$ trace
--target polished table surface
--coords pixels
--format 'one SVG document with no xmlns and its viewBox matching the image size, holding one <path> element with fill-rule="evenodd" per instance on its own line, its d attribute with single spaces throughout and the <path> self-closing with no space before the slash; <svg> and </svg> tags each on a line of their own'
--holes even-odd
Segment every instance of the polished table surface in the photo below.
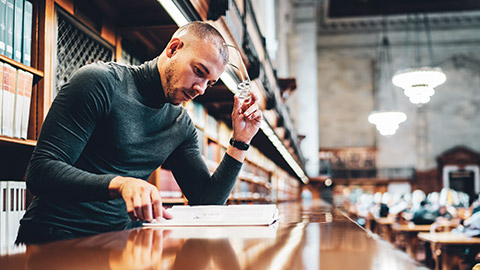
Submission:
<svg viewBox="0 0 480 270">
<path fill-rule="evenodd" d="M 318 202 L 311 205 L 296 203 L 287 203 L 279 204 L 280 218 L 276 226 L 236 227 L 150 228 L 143 228 L 107 233 L 89 237 L 38 245 L 29 245 L 21 253 L 0 256 L 0 269 L 179 269 L 356 269 L 416 269 L 423 268 L 405 253 L 395 248 L 389 243 L 359 226 L 339 211 L 324 203 Z"/>
</svg>

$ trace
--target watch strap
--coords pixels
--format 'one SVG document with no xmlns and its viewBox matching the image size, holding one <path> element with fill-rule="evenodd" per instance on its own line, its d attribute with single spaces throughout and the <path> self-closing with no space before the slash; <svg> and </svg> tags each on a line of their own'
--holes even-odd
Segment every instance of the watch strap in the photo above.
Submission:
<svg viewBox="0 0 480 270">
<path fill-rule="evenodd" d="M 235 140 L 236 139 L 231 138 L 230 141 L 230 145 L 231 145 L 236 148 L 240 150 L 241 150 L 245 151 L 249 149 L 250 145 L 244 142 Z"/>
</svg>

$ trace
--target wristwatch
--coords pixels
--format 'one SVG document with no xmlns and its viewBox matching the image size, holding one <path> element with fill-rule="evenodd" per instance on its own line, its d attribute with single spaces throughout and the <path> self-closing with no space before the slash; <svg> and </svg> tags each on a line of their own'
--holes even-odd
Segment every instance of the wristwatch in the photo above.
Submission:
<svg viewBox="0 0 480 270">
<path fill-rule="evenodd" d="M 229 143 L 234 147 L 240 150 L 246 151 L 247 150 L 248 150 L 250 145 L 244 142 L 235 140 L 236 139 L 231 138 Z"/>
</svg>

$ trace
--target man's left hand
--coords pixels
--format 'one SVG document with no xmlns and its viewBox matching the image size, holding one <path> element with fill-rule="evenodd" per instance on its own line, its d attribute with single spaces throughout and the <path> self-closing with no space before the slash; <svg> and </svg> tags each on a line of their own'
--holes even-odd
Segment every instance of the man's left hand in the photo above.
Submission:
<svg viewBox="0 0 480 270">
<path fill-rule="evenodd" d="M 233 138 L 238 141 L 249 143 L 253 137 L 258 131 L 263 117 L 260 109 L 257 103 L 258 97 L 253 91 L 251 94 L 251 98 L 242 103 L 238 97 L 234 95 L 234 106 L 232 114 Z"/>
</svg>

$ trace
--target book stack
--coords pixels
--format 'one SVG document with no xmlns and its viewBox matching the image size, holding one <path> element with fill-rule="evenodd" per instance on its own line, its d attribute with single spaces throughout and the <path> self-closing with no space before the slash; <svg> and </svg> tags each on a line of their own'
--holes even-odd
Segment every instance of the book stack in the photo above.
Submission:
<svg viewBox="0 0 480 270">
<path fill-rule="evenodd" d="M 17 249 L 14 244 L 20 224 L 19 222 L 26 210 L 26 185 L 24 181 L 0 180 L 0 255 L 16 253 Z"/>
<path fill-rule="evenodd" d="M 32 29 L 33 7 L 32 2 L 25 0 L 0 0 L 0 53 L 16 61 L 29 66 L 31 65 L 31 51 Z"/>
<path fill-rule="evenodd" d="M 182 198 L 183 194 L 174 177 L 170 170 L 162 169 L 161 168 L 160 175 L 160 185 L 159 189 L 160 191 L 160 195 L 162 199 L 167 198 Z"/>
<path fill-rule="evenodd" d="M 0 62 L 0 120 L 1 124 L 0 129 L 0 135 L 25 139 L 27 138 L 28 124 L 29 118 L 31 97 L 33 84 L 33 74 L 15 68 L 9 64 Z"/>
</svg>

